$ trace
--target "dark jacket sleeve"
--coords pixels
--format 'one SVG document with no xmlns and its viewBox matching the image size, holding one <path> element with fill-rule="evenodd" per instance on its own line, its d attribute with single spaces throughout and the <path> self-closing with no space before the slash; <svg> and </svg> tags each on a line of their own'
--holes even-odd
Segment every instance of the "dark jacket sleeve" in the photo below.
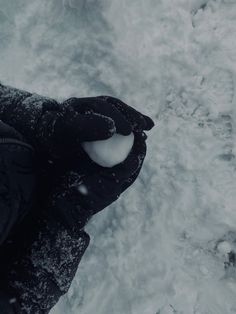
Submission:
<svg viewBox="0 0 236 314">
<path fill-rule="evenodd" d="M 33 169 L 33 149 L 25 143 L 13 138 L 1 138 L 2 133 L 1 122 L 0 124 L 0 245 L 2 244 L 11 232 L 15 225 L 19 223 L 31 207 L 33 202 L 33 196 L 35 192 L 35 175 Z M 4 131 L 6 136 L 7 133 Z"/>
<path fill-rule="evenodd" d="M 67 292 L 74 277 L 81 259 L 89 243 L 89 237 L 83 228 L 88 219 L 88 215 L 84 209 L 82 216 L 78 213 L 75 218 L 74 213 L 78 212 L 78 199 L 71 199 L 70 186 L 58 186 L 56 190 L 50 194 L 48 205 L 45 207 L 44 203 L 39 200 L 37 205 L 18 227 L 13 235 L 5 242 L 0 251 L 0 290 L 7 294 L 11 300 L 16 300 L 11 305 L 17 314 L 47 314 L 58 301 L 61 296 Z M 63 219 L 62 211 L 67 212 L 67 219 Z"/>
<path fill-rule="evenodd" d="M 45 129 L 52 130 L 53 122 L 55 118 L 55 111 L 60 115 L 61 105 L 54 100 L 50 98 L 45 97 L 7 86 L 0 84 L 0 120 L 8 124 L 16 129 L 16 130 L 20 131 L 28 143 L 29 143 L 40 150 L 44 148 L 43 147 L 45 138 Z"/>
</svg>

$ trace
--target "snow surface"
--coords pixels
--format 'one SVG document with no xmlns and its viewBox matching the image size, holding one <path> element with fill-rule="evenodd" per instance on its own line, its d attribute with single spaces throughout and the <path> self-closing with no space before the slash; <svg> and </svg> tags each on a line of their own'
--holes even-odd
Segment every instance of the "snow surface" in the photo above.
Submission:
<svg viewBox="0 0 236 314">
<path fill-rule="evenodd" d="M 82 146 L 91 159 L 98 164 L 104 167 L 112 167 L 122 162 L 126 159 L 132 148 L 134 141 L 134 134 L 132 133 L 127 136 L 123 136 L 119 134 L 114 134 L 111 138 L 104 140 L 97 141 L 87 142 L 82 143 Z"/>
<path fill-rule="evenodd" d="M 235 265 L 236 237 L 236 138 L 235 80 L 236 70 L 236 0 L 230 0 L 118 0 L 7 0 L 0 0 L 0 78 L 3 82 L 60 99 L 72 96 L 92 96 L 100 94 L 108 94 L 122 99 L 153 118 L 158 125 L 149 133 L 147 158 L 140 176 L 134 185 L 118 202 L 95 217 L 86 228 L 91 236 L 91 243 L 81 263 L 76 277 L 69 292 L 50 313 L 55 314 L 173 314 L 223 314 L 236 313 L 236 269 Z M 228 247 L 232 248 L 231 254 L 227 254 Z"/>
</svg>

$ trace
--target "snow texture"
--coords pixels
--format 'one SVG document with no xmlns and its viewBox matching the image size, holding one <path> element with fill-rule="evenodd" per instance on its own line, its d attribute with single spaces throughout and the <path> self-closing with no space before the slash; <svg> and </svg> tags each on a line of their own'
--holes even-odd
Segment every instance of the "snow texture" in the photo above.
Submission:
<svg viewBox="0 0 236 314">
<path fill-rule="evenodd" d="M 98 164 L 104 167 L 112 167 L 124 161 L 127 157 L 131 150 L 133 146 L 134 140 L 134 134 L 132 133 L 127 136 L 123 136 L 119 134 L 115 134 L 110 138 L 106 140 L 87 142 L 82 143 L 83 148 L 92 160 Z"/>
<path fill-rule="evenodd" d="M 53 314 L 173 314 L 236 314 L 236 146 L 235 76 L 236 72 L 236 0 L 132 0 L 128 1 L 102 0 L 0 0 L 0 79 L 4 83 L 59 99 L 75 96 L 111 95 L 119 98 L 152 117 L 158 125 L 149 133 L 147 158 L 139 178 L 120 200 L 94 217 L 87 229 L 91 237 L 91 243 L 81 263 L 76 277 L 69 292 L 50 313 Z"/>
</svg>

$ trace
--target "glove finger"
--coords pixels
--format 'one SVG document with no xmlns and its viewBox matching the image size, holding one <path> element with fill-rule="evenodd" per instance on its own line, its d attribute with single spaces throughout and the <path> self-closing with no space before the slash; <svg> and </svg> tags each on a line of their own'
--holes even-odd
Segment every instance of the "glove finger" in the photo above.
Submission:
<svg viewBox="0 0 236 314">
<path fill-rule="evenodd" d="M 94 114 L 79 115 L 75 121 L 78 127 L 78 142 L 91 141 L 104 140 L 109 138 L 115 133 L 116 129 L 114 122 L 112 119 L 106 116 L 93 113 Z"/>
<path fill-rule="evenodd" d="M 54 137 L 59 140 L 66 139 L 68 143 L 73 142 L 77 139 L 79 142 L 88 141 L 92 141 L 108 139 L 113 135 L 115 131 L 115 127 L 114 122 L 112 119 L 102 115 L 92 114 L 87 114 L 83 115 L 78 113 L 72 109 L 67 109 L 66 113 L 59 116 L 56 121 L 54 128 Z"/>
<path fill-rule="evenodd" d="M 72 108 L 77 112 L 83 115 L 91 114 L 102 115 L 110 118 L 115 122 L 116 132 L 123 135 L 128 135 L 132 132 L 130 124 L 122 114 L 119 110 L 116 109 L 116 107 L 97 97 L 90 97 L 88 98 L 79 98 L 81 99 L 74 98 L 68 99 L 64 104 Z"/>
<path fill-rule="evenodd" d="M 129 106 L 120 100 L 116 98 L 107 96 L 100 96 L 100 98 L 114 105 L 126 118 L 131 124 L 133 128 L 133 131 L 135 131 L 139 132 L 145 130 L 150 130 L 154 127 L 154 123 L 152 119 L 149 117 L 141 113 L 130 106 Z"/>
</svg>

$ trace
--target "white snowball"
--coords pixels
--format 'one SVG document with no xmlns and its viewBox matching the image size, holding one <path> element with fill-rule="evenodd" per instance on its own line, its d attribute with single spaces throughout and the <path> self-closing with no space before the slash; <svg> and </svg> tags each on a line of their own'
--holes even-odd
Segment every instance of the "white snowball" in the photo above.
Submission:
<svg viewBox="0 0 236 314">
<path fill-rule="evenodd" d="M 119 134 L 115 134 L 110 138 L 106 140 L 87 142 L 82 143 L 82 146 L 91 159 L 98 164 L 104 167 L 112 167 L 122 162 L 126 159 L 132 148 L 134 141 L 134 135 L 132 132 L 129 136 L 124 136 Z"/>
</svg>

